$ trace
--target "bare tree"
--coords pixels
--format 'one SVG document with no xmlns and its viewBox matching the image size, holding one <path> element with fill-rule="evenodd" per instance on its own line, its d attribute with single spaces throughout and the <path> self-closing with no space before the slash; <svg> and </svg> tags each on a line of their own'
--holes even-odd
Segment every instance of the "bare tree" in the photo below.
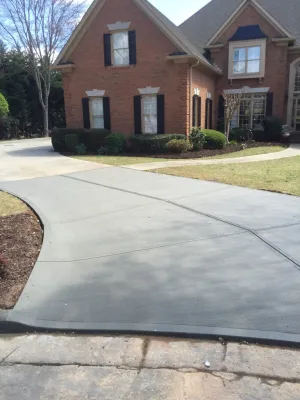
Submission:
<svg viewBox="0 0 300 400">
<path fill-rule="evenodd" d="M 58 53 L 75 27 L 84 9 L 84 4 L 75 0 L 0 0 L 0 32 L 4 40 L 12 46 L 23 51 L 28 55 L 30 62 L 30 68 L 36 82 L 44 118 L 44 135 L 48 136 L 49 126 L 48 116 L 49 114 L 49 98 L 51 83 L 51 72 L 50 67 Z"/>
<path fill-rule="evenodd" d="M 225 132 L 227 140 L 228 143 L 229 141 L 230 127 L 230 123 L 233 117 L 235 112 L 238 108 L 240 104 L 243 94 L 243 90 L 238 90 L 240 91 L 233 92 L 223 91 L 223 95 L 225 103 Z"/>
</svg>

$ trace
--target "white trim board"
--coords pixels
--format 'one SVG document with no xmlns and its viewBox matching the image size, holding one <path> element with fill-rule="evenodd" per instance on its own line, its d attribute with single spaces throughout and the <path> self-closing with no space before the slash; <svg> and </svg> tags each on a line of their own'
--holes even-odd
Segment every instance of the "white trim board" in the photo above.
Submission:
<svg viewBox="0 0 300 400">
<path fill-rule="evenodd" d="M 244 87 L 243 88 L 235 89 L 230 89 L 224 90 L 224 93 L 227 94 L 235 94 L 239 93 L 252 94 L 264 94 L 269 92 L 270 88 L 271 87 L 260 87 L 256 88 Z"/>
</svg>

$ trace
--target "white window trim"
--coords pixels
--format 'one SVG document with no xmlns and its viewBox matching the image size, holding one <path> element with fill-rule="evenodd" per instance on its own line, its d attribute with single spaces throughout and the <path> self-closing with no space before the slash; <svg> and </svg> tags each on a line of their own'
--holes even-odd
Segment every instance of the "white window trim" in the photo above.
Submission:
<svg viewBox="0 0 300 400">
<path fill-rule="evenodd" d="M 237 89 L 230 89 L 224 90 L 224 93 L 227 94 L 234 94 L 238 93 L 251 94 L 264 94 L 269 92 L 270 88 L 268 87 L 260 87 L 256 88 L 244 87 L 243 88 Z"/>
<path fill-rule="evenodd" d="M 155 133 L 149 132 L 145 132 L 145 127 L 144 110 L 144 101 L 145 97 L 155 97 L 157 101 L 157 93 L 144 93 L 144 95 L 142 95 L 141 104 L 141 110 L 142 126 L 142 130 L 143 134 L 148 135 L 156 135 L 157 133 L 157 129 Z M 156 111 L 156 124 L 158 121 L 157 108 Z"/>
<path fill-rule="evenodd" d="M 246 41 L 238 41 L 229 43 L 229 50 L 228 73 L 228 79 L 235 79 L 256 78 L 261 78 L 265 76 L 266 52 L 266 47 L 267 39 L 258 39 L 260 40 Z M 238 74 L 234 73 L 234 50 L 237 48 L 245 48 L 254 47 L 257 46 L 261 46 L 260 63 L 260 69 L 259 73 L 250 73 Z"/>
<path fill-rule="evenodd" d="M 289 82 L 289 97 L 288 101 L 287 120 L 287 125 L 292 126 L 293 112 L 293 102 L 295 93 L 294 89 L 296 73 L 296 67 L 300 62 L 300 58 L 295 59 L 290 65 Z"/>
<path fill-rule="evenodd" d="M 158 94 L 158 93 L 160 89 L 160 87 L 153 87 L 149 86 L 144 88 L 139 88 L 138 90 L 141 95 L 154 95 Z"/>
<path fill-rule="evenodd" d="M 130 26 L 131 22 L 126 22 L 118 21 L 112 24 L 107 24 L 107 28 L 111 31 L 126 30 L 128 30 Z"/>
<path fill-rule="evenodd" d="M 94 89 L 90 91 L 88 89 L 86 92 L 87 96 L 90 97 L 104 97 L 105 94 L 105 90 L 102 90 Z"/>
</svg>

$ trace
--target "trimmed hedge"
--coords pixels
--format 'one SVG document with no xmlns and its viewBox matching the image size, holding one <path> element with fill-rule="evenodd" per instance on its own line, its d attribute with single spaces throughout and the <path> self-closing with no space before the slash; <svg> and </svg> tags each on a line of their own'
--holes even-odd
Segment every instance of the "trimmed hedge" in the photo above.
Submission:
<svg viewBox="0 0 300 400">
<path fill-rule="evenodd" d="M 51 137 L 52 143 L 54 150 L 60 152 L 64 152 L 68 150 L 66 145 L 65 138 L 68 135 L 75 135 L 78 137 L 79 143 L 83 143 L 87 148 L 87 150 L 96 152 L 98 149 L 104 145 L 104 139 L 109 135 L 109 131 L 104 129 L 86 129 L 64 128 L 59 128 L 52 130 Z"/>
<path fill-rule="evenodd" d="M 69 134 L 65 136 L 65 142 L 67 150 L 68 151 L 72 153 L 76 153 L 77 151 L 77 147 L 79 144 L 79 139 L 78 135 L 74 134 Z"/>
<path fill-rule="evenodd" d="M 100 148 L 105 145 L 105 138 L 111 133 L 107 130 L 103 129 L 91 129 L 89 130 L 84 130 L 80 135 L 80 142 L 81 142 L 86 145 L 88 151 L 97 152 L 99 148 Z"/>
<path fill-rule="evenodd" d="M 209 150 L 221 149 L 225 147 L 226 143 L 226 136 L 222 133 L 214 130 L 206 129 L 201 129 L 203 130 L 201 131 L 205 133 L 205 140 L 204 149 L 211 149 Z"/>
<path fill-rule="evenodd" d="M 169 152 L 174 153 L 180 154 L 181 153 L 186 152 L 189 150 L 190 146 L 188 140 L 184 139 L 171 139 L 167 144 L 167 148 Z"/>
<path fill-rule="evenodd" d="M 126 137 L 122 134 L 114 133 L 112 133 L 105 137 L 104 142 L 105 144 L 104 149 L 106 150 L 107 154 L 111 154 L 112 155 L 121 153 L 124 151 L 126 143 Z"/>
<path fill-rule="evenodd" d="M 183 140 L 187 139 L 186 135 L 182 134 L 170 134 L 148 135 L 143 134 L 139 135 L 131 136 L 130 141 L 131 151 L 138 153 L 154 154 L 163 153 L 167 152 L 167 145 L 170 141 L 174 139 Z"/>
</svg>

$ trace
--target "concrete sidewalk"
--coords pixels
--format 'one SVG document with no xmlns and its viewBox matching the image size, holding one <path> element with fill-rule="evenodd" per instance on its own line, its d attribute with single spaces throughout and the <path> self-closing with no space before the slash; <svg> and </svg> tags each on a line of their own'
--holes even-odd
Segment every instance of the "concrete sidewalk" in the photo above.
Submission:
<svg viewBox="0 0 300 400">
<path fill-rule="evenodd" d="M 128 400 L 224 400 L 300 400 L 300 351 L 295 349 L 275 348 L 233 343 L 225 343 L 152 337 L 134 337 L 34 335 L 0 337 L 0 398 L 7 400 L 25 400 L 54 399 L 79 400 L 90 399 L 113 400 L 119 399 Z"/>
<path fill-rule="evenodd" d="M 126 168 L 145 171 L 148 170 L 171 167 L 189 166 L 192 165 L 204 165 L 225 164 L 229 164 L 244 163 L 262 161 L 267 161 L 286 158 L 300 156 L 300 144 L 292 144 L 288 149 L 281 151 L 273 153 L 234 158 L 218 159 L 185 159 L 160 162 L 147 163 L 130 165 L 123 167 Z"/>
</svg>

